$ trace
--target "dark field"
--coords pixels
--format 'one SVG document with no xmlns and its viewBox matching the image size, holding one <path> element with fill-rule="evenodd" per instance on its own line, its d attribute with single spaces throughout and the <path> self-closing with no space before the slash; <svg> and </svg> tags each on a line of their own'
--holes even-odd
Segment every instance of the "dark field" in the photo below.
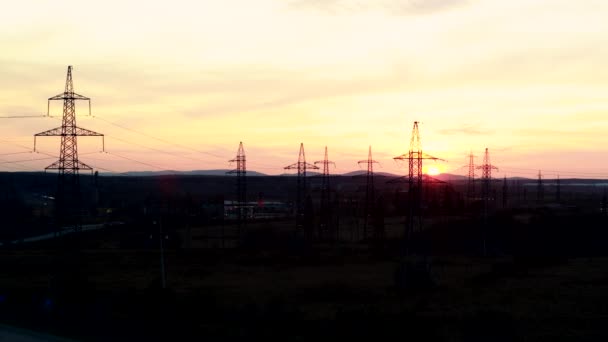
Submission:
<svg viewBox="0 0 608 342">
<path fill-rule="evenodd" d="M 444 341 L 594 341 L 607 339 L 608 295 L 608 218 L 602 210 L 602 192 L 594 188 L 565 192 L 563 203 L 557 203 L 548 195 L 544 203 L 535 202 L 533 193 L 526 198 L 513 188 L 507 207 L 494 200 L 486 228 L 488 255 L 482 258 L 482 224 L 480 203 L 462 201 L 460 185 L 443 185 L 429 189 L 424 209 L 424 230 L 413 236 L 412 256 L 403 257 L 403 219 L 399 185 L 382 185 L 381 194 L 391 198 L 385 200 L 382 219 L 383 236 L 363 239 L 359 179 L 341 181 L 332 222 L 331 235 L 311 240 L 296 228 L 293 217 L 251 220 L 239 228 L 235 220 L 201 209 L 221 196 L 188 178 L 130 179 L 117 177 L 103 180 L 96 200 L 88 200 L 103 211 L 90 210 L 83 224 L 106 223 L 105 227 L 55 239 L 20 243 L 18 239 L 51 231 L 44 222 L 52 221 L 52 215 L 36 209 L 40 202 L 30 200 L 29 181 L 13 182 L 17 210 L 6 212 L 0 261 L 0 317 L 2 323 L 81 340 L 183 340 L 195 335 L 196 339 L 223 340 L 386 340 L 395 338 Z M 281 177 L 276 183 L 260 177 L 258 186 L 273 189 L 264 195 L 270 200 L 290 202 L 293 179 Z M 161 286 L 158 224 L 163 222 L 166 289 Z M 52 190 L 53 178 L 40 178 L 38 186 Z M 409 285 L 404 286 L 400 276 L 404 267 L 408 269 Z M 317 215 L 312 221 L 315 228 L 318 224 Z"/>
<path fill-rule="evenodd" d="M 570 257 L 527 255 L 484 258 L 446 255 L 434 256 L 431 263 L 436 286 L 402 291 L 395 286 L 395 274 L 400 258 L 390 253 L 391 245 L 382 251 L 371 251 L 362 244 L 344 243 L 306 246 L 286 236 L 283 247 L 276 246 L 262 251 L 250 249 L 170 249 L 166 252 L 167 290 L 159 287 L 159 252 L 152 249 L 108 249 L 112 237 L 120 232 L 103 231 L 91 233 L 88 238 L 102 242 L 107 248 L 87 248 L 70 255 L 69 270 L 71 283 L 62 287 L 53 284 L 52 270 L 66 257 L 65 253 L 34 248 L 25 250 L 2 252 L 2 300 L 0 308 L 4 322 L 85 340 L 178 338 L 193 335 L 219 340 L 258 338 L 273 340 L 297 340 L 343 338 L 358 340 L 397 337 L 445 341 L 466 341 L 477 340 L 510 341 L 516 340 L 577 341 L 604 339 L 608 334 L 604 324 L 608 309 L 608 257 L 586 255 Z"/>
</svg>

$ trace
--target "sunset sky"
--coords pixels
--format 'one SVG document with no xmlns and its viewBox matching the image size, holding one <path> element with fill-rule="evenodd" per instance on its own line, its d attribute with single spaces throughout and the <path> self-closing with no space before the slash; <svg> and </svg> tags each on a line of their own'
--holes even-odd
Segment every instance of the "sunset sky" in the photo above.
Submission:
<svg viewBox="0 0 608 342">
<path fill-rule="evenodd" d="M 67 65 L 74 65 L 75 92 L 91 97 L 94 117 L 88 117 L 84 106 L 79 107 L 78 126 L 105 133 L 107 154 L 98 153 L 102 143 L 94 138 L 79 139 L 81 161 L 110 171 L 174 169 L 179 170 L 231 168 L 227 161 L 235 156 L 240 140 L 245 144 L 249 169 L 271 174 L 284 173 L 283 166 L 296 162 L 300 142 L 304 142 L 309 163 L 322 159 L 324 146 L 328 145 L 330 158 L 337 163 L 336 174 L 360 169 L 355 162 L 366 158 L 369 144 L 382 167 L 377 170 L 404 174 L 405 168 L 391 159 L 408 151 L 412 122 L 419 120 L 424 152 L 449 160 L 436 166 L 442 171 L 463 174 L 471 149 L 480 162 L 485 147 L 490 148 L 493 163 L 501 169 L 496 176 L 534 176 L 540 168 L 546 175 L 608 177 L 608 2 L 604 0 L 327 0 L 107 1 L 42 1 L 20 0 L 3 6 L 0 16 L 0 116 L 46 114 L 46 99 L 63 91 Z M 60 118 L 0 119 L 0 171 L 41 170 L 53 161 L 48 155 L 27 153 L 35 133 L 59 126 Z M 58 155 L 59 138 L 44 138 L 39 145 L 42 152 Z M 61 115 L 60 102 L 51 106 L 52 115 Z"/>
</svg>

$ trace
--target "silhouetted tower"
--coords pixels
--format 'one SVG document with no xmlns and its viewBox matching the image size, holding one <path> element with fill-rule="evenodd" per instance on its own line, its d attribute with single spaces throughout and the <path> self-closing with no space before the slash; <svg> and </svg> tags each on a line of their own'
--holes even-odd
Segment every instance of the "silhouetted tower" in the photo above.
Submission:
<svg viewBox="0 0 608 342">
<path fill-rule="evenodd" d="M 367 160 L 358 161 L 358 165 L 363 163 L 367 164 L 366 182 L 366 191 L 364 215 L 363 239 L 368 239 L 368 226 L 371 222 L 373 211 L 374 206 L 375 208 L 375 194 L 374 175 L 373 164 L 378 162 L 372 159 L 372 149 L 370 145 L 369 147 L 368 156 Z"/>
<path fill-rule="evenodd" d="M 240 232 L 241 227 L 246 220 L 246 215 L 247 189 L 246 166 L 246 158 L 244 150 L 243 144 L 244 143 L 240 142 L 236 158 L 229 161 L 231 163 L 236 163 L 236 169 L 232 170 L 227 173 L 232 174 L 236 174 L 237 187 L 236 188 L 237 205 L 236 205 L 239 230 L 238 234 L 240 235 L 241 231 Z"/>
<path fill-rule="evenodd" d="M 602 215 L 606 216 L 607 214 L 608 216 L 608 197 L 607 192 L 605 186 L 604 188 L 601 205 L 602 207 Z"/>
<path fill-rule="evenodd" d="M 418 231 L 422 231 L 422 214 L 421 210 L 422 204 L 423 181 L 422 168 L 423 160 L 443 160 L 426 154 L 422 152 L 420 135 L 417 120 L 413 126 L 410 144 L 410 148 L 408 153 L 394 158 L 396 160 L 408 160 L 408 184 L 409 206 L 405 229 L 405 240 L 406 238 L 405 254 L 408 255 L 411 247 L 411 237 L 413 232 Z"/>
<path fill-rule="evenodd" d="M 489 206 L 489 202 L 491 199 L 491 192 L 492 170 L 498 170 L 497 167 L 492 165 L 490 161 L 490 157 L 488 148 L 486 147 L 484 157 L 483 164 L 476 168 L 482 170 L 482 197 L 484 204 L 483 221 L 484 219 L 483 238 L 483 251 L 484 257 L 487 253 L 486 246 L 486 231 L 487 221 Z"/>
<path fill-rule="evenodd" d="M 325 149 L 324 160 L 320 161 L 315 161 L 313 165 L 322 164 L 323 168 L 322 179 L 321 193 L 320 214 L 319 233 L 319 237 L 321 237 L 330 229 L 331 215 L 331 201 L 330 196 L 331 192 L 330 185 L 330 180 L 329 165 L 333 164 L 335 168 L 335 163 L 328 160 L 328 151 L 326 145 Z"/>
<path fill-rule="evenodd" d="M 543 202 L 544 198 L 544 188 L 542 180 L 542 175 L 540 169 L 538 172 L 537 191 L 537 201 L 540 205 Z"/>
<path fill-rule="evenodd" d="M 469 155 L 468 173 L 467 188 L 467 197 L 470 201 L 475 195 L 475 183 L 474 185 L 475 177 L 475 173 L 474 156 L 472 152 Z"/>
<path fill-rule="evenodd" d="M 502 195 L 502 204 L 503 208 L 506 208 L 507 206 L 508 194 L 508 189 L 507 178 L 505 174 L 503 182 Z"/>
<path fill-rule="evenodd" d="M 305 157 L 304 146 L 301 142 L 300 148 L 298 162 L 285 167 L 284 169 L 288 170 L 297 169 L 298 172 L 297 177 L 296 209 L 296 224 L 297 228 L 302 228 L 304 221 L 305 203 L 307 192 L 306 173 L 307 169 L 319 169 L 318 167 L 312 164 L 306 163 Z"/>
<path fill-rule="evenodd" d="M 561 202 L 561 186 L 560 177 L 558 174 L 557 179 L 557 183 L 556 196 L 556 200 L 558 203 Z"/>
<path fill-rule="evenodd" d="M 34 135 L 34 150 L 36 150 L 36 137 L 47 136 L 60 136 L 61 140 L 59 160 L 48 166 L 44 170 L 59 170 L 58 185 L 55 203 L 56 217 L 58 229 L 65 225 L 70 226 L 78 232 L 81 228 L 82 204 L 80 191 L 79 174 L 80 170 L 94 171 L 91 167 L 78 159 L 77 136 L 97 136 L 102 137 L 102 144 L 104 135 L 96 132 L 81 128 L 76 125 L 76 110 L 75 101 L 80 100 L 89 101 L 89 116 L 90 114 L 90 98 L 84 96 L 74 92 L 72 76 L 72 66 L 68 66 L 65 88 L 64 92 L 48 99 L 47 107 L 50 112 L 50 101 L 57 100 L 63 100 L 63 111 L 62 126 Z"/>
</svg>

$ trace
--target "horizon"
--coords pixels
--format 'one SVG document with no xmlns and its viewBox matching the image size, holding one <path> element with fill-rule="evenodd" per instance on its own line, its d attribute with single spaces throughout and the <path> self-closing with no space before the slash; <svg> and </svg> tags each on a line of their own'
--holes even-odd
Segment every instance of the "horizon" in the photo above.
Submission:
<svg viewBox="0 0 608 342">
<path fill-rule="evenodd" d="M 233 169 L 211 169 L 207 170 L 131 170 L 123 172 L 119 172 L 98 171 L 99 177 L 162 177 L 166 176 L 191 177 L 237 177 L 233 174 L 228 173 Z M 582 181 L 597 182 L 590 185 L 601 186 L 608 186 L 608 183 L 604 183 L 608 178 L 586 177 L 576 177 L 542 177 L 543 186 L 556 186 L 558 178 L 561 182 L 561 186 L 578 185 L 566 182 L 573 181 Z M 457 182 L 464 182 L 468 180 L 467 176 L 454 173 L 442 173 L 435 175 L 424 174 L 427 176 L 438 179 L 446 183 Z M 286 172 L 279 174 L 268 174 L 255 170 L 247 170 L 247 177 L 297 177 L 297 173 L 292 173 Z M 531 185 L 538 186 L 538 176 L 506 176 L 507 181 L 529 181 L 532 183 L 520 184 L 524 186 Z M 348 177 L 365 176 L 366 170 L 356 170 L 343 173 L 330 173 L 329 177 Z M 12 173 L 16 174 L 20 173 L 33 174 L 39 173 L 43 174 L 56 175 L 57 173 L 46 172 L 43 170 L 35 170 L 31 171 L 0 171 L 0 174 L 5 173 Z M 385 178 L 402 178 L 407 176 L 386 172 L 379 171 L 374 173 L 376 177 Z M 315 171 L 307 171 L 307 177 L 319 178 L 323 174 L 317 170 Z M 502 182 L 504 177 L 491 177 L 494 182 Z M 93 177 L 94 173 L 82 173 L 79 175 Z M 482 182 L 482 177 L 475 177 L 474 182 Z"/>
<path fill-rule="evenodd" d="M 284 167 L 297 161 L 298 145 L 304 143 L 309 164 L 322 159 L 324 146 L 329 147 L 329 159 L 336 162 L 336 174 L 360 170 L 357 161 L 366 159 L 368 146 L 372 146 L 374 159 L 382 163 L 376 171 L 404 175 L 407 166 L 391 159 L 408 151 L 412 124 L 419 120 L 423 152 L 446 159 L 449 163 L 425 164 L 425 171 L 466 175 L 467 154 L 472 151 L 480 165 L 484 148 L 489 147 L 492 163 L 499 167 L 496 178 L 519 176 L 534 178 L 539 169 L 547 177 L 608 178 L 603 146 L 608 144 L 605 94 L 607 88 L 602 64 L 607 54 L 605 32 L 608 26 L 603 16 L 608 4 L 589 0 L 584 6 L 564 1 L 517 2 L 458 0 L 435 2 L 360 1 L 349 5 L 342 1 L 295 1 L 261 0 L 255 3 L 232 0 L 225 3 L 203 4 L 192 1 L 178 1 L 179 6 L 153 3 L 143 17 L 137 4 L 121 4 L 121 13 L 112 12 L 113 2 L 80 6 L 85 14 L 73 16 L 57 5 L 22 1 L 0 15 L 0 34 L 5 51 L 0 68 L 0 117 L 44 116 L 46 98 L 63 91 L 66 65 L 74 65 L 74 90 L 92 99 L 92 118 L 84 105 L 77 106 L 77 125 L 106 134 L 106 153 L 100 153 L 100 142 L 92 138 L 79 138 L 80 160 L 103 172 L 216 169 L 229 169 L 240 141 L 244 142 L 248 168 L 272 175 L 285 173 Z M 52 163 L 58 154 L 59 138 L 38 139 L 40 153 L 30 155 L 34 134 L 60 125 L 61 104 L 51 104 L 51 118 L 3 118 L 0 171 L 38 171 Z"/>
</svg>

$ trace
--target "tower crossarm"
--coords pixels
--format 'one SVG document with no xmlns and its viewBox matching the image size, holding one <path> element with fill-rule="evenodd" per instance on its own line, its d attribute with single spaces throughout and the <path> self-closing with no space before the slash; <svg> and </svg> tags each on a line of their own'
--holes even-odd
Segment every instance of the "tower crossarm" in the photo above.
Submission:
<svg viewBox="0 0 608 342">
<path fill-rule="evenodd" d="M 75 93 L 69 93 L 65 92 L 48 98 L 48 101 L 59 100 L 83 100 L 90 101 L 91 99 L 85 96 Z"/>
<path fill-rule="evenodd" d="M 316 165 L 308 163 L 297 162 L 297 163 L 292 164 L 285 167 L 283 168 L 287 170 L 294 169 L 302 168 L 307 169 L 320 169 Z"/>
<path fill-rule="evenodd" d="M 62 132 L 62 127 L 58 127 L 53 129 L 52 129 L 42 132 L 35 134 L 35 136 L 63 136 L 67 135 L 78 136 L 104 136 L 104 134 L 103 134 L 86 129 L 78 127 L 75 127 L 75 131 L 73 134 L 65 133 Z"/>
<path fill-rule="evenodd" d="M 479 165 L 474 168 L 482 170 L 487 169 L 499 170 L 498 167 L 497 167 L 493 165 Z"/>
<path fill-rule="evenodd" d="M 39 137 L 62 136 L 97 136 L 102 137 L 102 151 L 105 151 L 105 138 L 104 134 L 78 127 L 75 127 L 75 133 L 64 133 L 62 127 L 59 127 L 38 133 L 34 135 L 34 151 L 36 151 L 36 138 Z"/>
<path fill-rule="evenodd" d="M 45 171 L 48 170 L 82 170 L 93 171 L 92 167 L 80 161 L 76 161 L 75 163 L 71 163 L 67 162 L 63 165 L 61 165 L 61 161 L 57 161 L 52 164 L 46 167 L 45 166 Z"/>
<path fill-rule="evenodd" d="M 335 168 L 335 165 L 336 167 L 335 162 L 331 161 L 316 161 L 315 160 L 314 165 L 327 163 L 329 166 L 329 164 L 333 164 Z"/>
<path fill-rule="evenodd" d="M 409 151 L 411 152 L 392 158 L 395 160 L 404 160 L 415 159 L 430 160 L 447 162 L 447 160 L 436 157 L 433 156 L 428 154 L 416 151 Z"/>
</svg>

